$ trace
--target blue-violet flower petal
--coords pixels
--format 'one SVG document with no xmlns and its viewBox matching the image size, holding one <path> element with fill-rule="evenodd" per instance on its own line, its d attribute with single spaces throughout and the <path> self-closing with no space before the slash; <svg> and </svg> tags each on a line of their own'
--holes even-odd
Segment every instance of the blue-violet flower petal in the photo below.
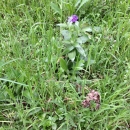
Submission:
<svg viewBox="0 0 130 130">
<path fill-rule="evenodd" d="M 78 16 L 77 15 L 73 15 L 69 17 L 68 18 L 68 22 L 72 23 L 76 23 L 74 22 L 78 21 Z"/>
</svg>

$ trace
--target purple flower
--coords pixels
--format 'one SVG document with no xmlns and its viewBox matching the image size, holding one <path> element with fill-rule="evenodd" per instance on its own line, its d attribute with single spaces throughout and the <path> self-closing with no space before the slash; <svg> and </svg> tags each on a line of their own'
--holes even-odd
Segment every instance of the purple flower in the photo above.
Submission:
<svg viewBox="0 0 130 130">
<path fill-rule="evenodd" d="M 76 23 L 74 22 L 78 21 L 78 16 L 77 15 L 73 15 L 69 17 L 68 18 L 68 22 L 72 23 Z"/>
<path fill-rule="evenodd" d="M 90 103 L 89 99 L 87 99 L 83 101 L 82 104 L 84 107 L 90 107 Z"/>
<path fill-rule="evenodd" d="M 88 96 L 87 94 L 85 101 L 84 99 L 82 103 L 83 107 L 91 107 L 91 103 L 89 102 L 94 101 L 96 104 L 96 109 L 95 107 L 96 110 L 99 109 L 100 105 L 100 95 L 97 91 L 93 90 L 89 93 L 88 92 Z"/>
</svg>

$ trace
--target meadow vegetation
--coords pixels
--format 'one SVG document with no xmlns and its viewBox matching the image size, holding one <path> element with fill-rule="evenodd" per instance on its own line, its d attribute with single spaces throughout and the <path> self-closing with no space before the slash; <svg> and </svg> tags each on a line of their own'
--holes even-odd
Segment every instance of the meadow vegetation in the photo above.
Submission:
<svg viewBox="0 0 130 130">
<path fill-rule="evenodd" d="M 53 2 L 50 0 L 1 0 L 0 3 L 0 130 L 126 130 L 130 129 L 130 0 L 54 0 Z M 60 23 L 66 23 L 69 16 L 74 14 L 77 15 L 79 22 L 84 22 L 85 26 L 94 27 L 99 27 L 100 31 L 97 33 L 90 32 L 85 35 L 91 36 L 91 39 L 83 44 L 83 51 L 74 51 L 73 55 L 64 52 L 66 45 L 60 31 L 62 29 L 57 25 Z M 95 109 L 95 104 L 93 101 L 90 108 L 82 104 L 88 94 L 91 90 L 96 91 L 100 99 L 100 105 L 98 109 Z M 87 56 L 85 61 L 77 52 L 81 53 L 84 51 Z"/>
</svg>

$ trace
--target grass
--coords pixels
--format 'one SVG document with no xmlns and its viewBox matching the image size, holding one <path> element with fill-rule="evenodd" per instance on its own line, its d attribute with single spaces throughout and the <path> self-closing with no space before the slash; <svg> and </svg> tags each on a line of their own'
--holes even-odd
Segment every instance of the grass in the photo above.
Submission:
<svg viewBox="0 0 130 130">
<path fill-rule="evenodd" d="M 85 19 L 90 24 L 94 26 L 99 26 L 102 28 L 102 32 L 98 35 L 94 39 L 89 47 L 88 57 L 95 60 L 95 64 L 90 65 L 89 62 L 84 69 L 86 71 L 80 71 L 80 73 L 73 76 L 69 75 L 68 77 L 63 73 L 58 65 L 58 61 L 62 55 L 63 46 L 59 37 L 60 37 L 59 30 L 56 26 L 57 23 L 64 22 L 68 16 L 75 14 L 76 8 L 73 6 L 77 1 L 68 2 L 57 0 L 50 6 L 51 0 L 41 0 L 39 3 L 35 0 L 30 1 L 22 0 L 17 1 L 12 0 L 8 1 L 0 1 L 0 71 L 0 130 L 16 129 L 21 130 L 44 130 L 48 129 L 57 130 L 126 130 L 130 128 L 130 70 L 130 20 L 130 2 L 123 0 L 113 1 L 115 0 L 97 0 L 84 4 L 77 12 L 78 17 L 79 15 L 80 20 Z M 95 89 L 101 94 L 101 104 L 99 110 L 93 111 L 88 108 L 84 108 L 81 104 L 85 97 L 89 91 L 89 89 Z M 55 4 L 59 6 L 59 14 L 52 5 Z"/>
</svg>

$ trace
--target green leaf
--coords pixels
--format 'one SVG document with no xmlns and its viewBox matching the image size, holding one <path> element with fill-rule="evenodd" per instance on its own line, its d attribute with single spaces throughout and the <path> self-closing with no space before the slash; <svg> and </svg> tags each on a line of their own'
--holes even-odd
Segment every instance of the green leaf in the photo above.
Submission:
<svg viewBox="0 0 130 130">
<path fill-rule="evenodd" d="M 55 12 L 56 13 L 60 14 L 61 15 L 62 15 L 61 10 L 58 6 L 58 5 L 52 2 L 51 3 L 50 5 L 51 7 Z"/>
<path fill-rule="evenodd" d="M 3 59 L 0 61 L 0 68 L 6 65 L 18 60 L 22 60 L 19 58 L 15 59 L 5 62 Z"/>
<path fill-rule="evenodd" d="M 68 67 L 67 68 L 67 63 L 62 57 L 60 60 L 60 64 L 61 68 L 65 71 L 67 71 Z"/>
<path fill-rule="evenodd" d="M 77 8 L 76 12 L 85 4 L 91 0 L 82 0 L 82 3 L 81 0 L 79 0 L 76 4 L 75 6 L 77 7 L 79 5 L 78 10 Z M 80 3 L 80 5 L 78 4 Z"/>
<path fill-rule="evenodd" d="M 78 52 L 84 57 L 86 57 L 86 55 L 84 50 L 79 44 L 75 44 L 77 45 L 75 46 Z"/>
<path fill-rule="evenodd" d="M 71 37 L 71 35 L 69 31 L 67 30 L 61 30 L 61 34 L 63 35 L 64 39 L 65 40 L 69 40 Z"/>
<path fill-rule="evenodd" d="M 86 36 L 80 36 L 82 37 L 78 37 L 77 40 L 78 43 L 82 44 L 88 41 L 90 39 Z"/>
<path fill-rule="evenodd" d="M 57 128 L 57 124 L 56 123 L 52 123 L 52 130 L 56 130 Z"/>
<path fill-rule="evenodd" d="M 83 29 L 81 29 L 85 32 L 91 32 L 89 33 L 93 32 L 93 31 L 92 27 L 86 27 Z"/>
<path fill-rule="evenodd" d="M 84 61 L 82 60 L 79 61 L 78 60 L 73 68 L 75 69 L 73 70 L 82 70 L 84 65 Z"/>
<path fill-rule="evenodd" d="M 101 32 L 101 28 L 96 26 L 92 29 L 96 32 Z"/>
<path fill-rule="evenodd" d="M 73 62 L 75 59 L 76 55 L 76 51 L 75 50 L 73 51 L 68 54 L 69 59 Z"/>
<path fill-rule="evenodd" d="M 0 127 L 0 130 L 6 130 L 2 127 Z"/>
<path fill-rule="evenodd" d="M 82 47 L 78 47 L 77 50 L 82 56 L 86 57 L 85 51 L 84 51 Z"/>
<path fill-rule="evenodd" d="M 9 83 L 17 84 L 23 86 L 28 86 L 28 85 L 14 81 L 8 79 L 0 78 L 0 81 L 11 82 Z"/>
<path fill-rule="evenodd" d="M 24 92 L 23 90 L 23 97 L 24 95 L 27 99 L 31 99 L 31 95 L 29 91 L 25 90 Z"/>
<path fill-rule="evenodd" d="M 60 23 L 58 24 L 56 25 L 58 26 L 63 27 L 67 27 L 69 26 L 65 23 Z"/>
<path fill-rule="evenodd" d="M 76 4 L 75 5 L 76 8 L 81 2 L 81 0 L 77 0 Z"/>
<path fill-rule="evenodd" d="M 70 45 L 69 45 L 67 46 L 66 47 L 66 48 L 63 53 L 63 55 L 67 54 L 74 49 L 74 46 Z"/>
<path fill-rule="evenodd" d="M 90 63 L 89 64 L 91 65 L 95 63 L 95 60 L 90 60 Z"/>
<path fill-rule="evenodd" d="M 101 28 L 96 26 L 92 27 L 94 28 L 90 27 L 86 27 L 82 29 L 84 32 L 91 32 L 89 33 L 94 32 L 100 32 L 101 30 Z"/>
<path fill-rule="evenodd" d="M 30 109 L 27 114 L 27 116 L 30 116 L 35 114 L 42 110 L 40 107 L 37 107 Z"/>
</svg>

